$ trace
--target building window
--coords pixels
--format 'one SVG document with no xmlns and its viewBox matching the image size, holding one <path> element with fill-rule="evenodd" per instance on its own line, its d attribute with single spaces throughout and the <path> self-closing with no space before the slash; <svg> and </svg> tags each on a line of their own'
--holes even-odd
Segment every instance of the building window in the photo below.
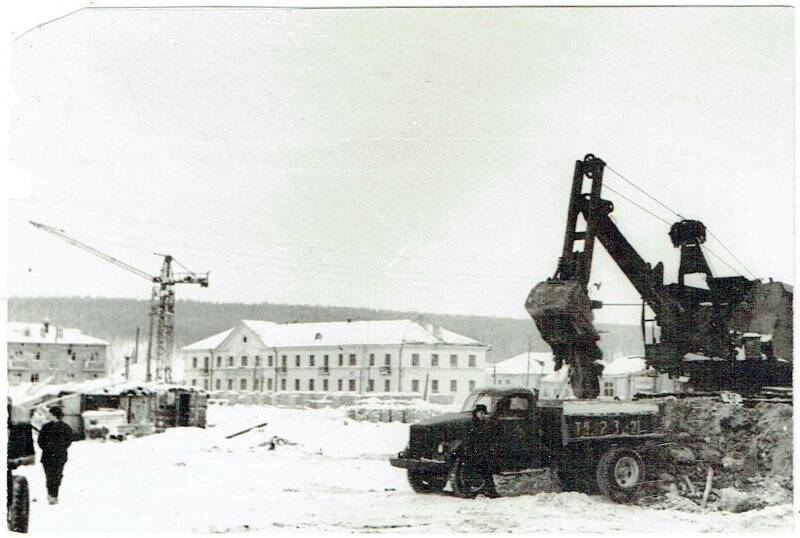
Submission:
<svg viewBox="0 0 800 538">
<path fill-rule="evenodd" d="M 270 355 L 268 357 L 268 367 L 272 367 L 273 365 L 273 357 L 274 356 Z"/>
<path fill-rule="evenodd" d="M 71 361 L 76 361 L 76 355 L 70 351 L 68 354 L 70 357 Z"/>
<path fill-rule="evenodd" d="M 391 364 L 391 354 L 385 354 L 384 361 L 384 365 L 386 366 L 390 366 Z"/>
<path fill-rule="evenodd" d="M 435 394 L 439 392 L 438 387 L 438 380 L 431 380 L 431 393 Z"/>
<path fill-rule="evenodd" d="M 37 360 L 37 361 L 41 359 L 41 357 L 40 352 L 36 352 L 34 359 Z"/>
<path fill-rule="evenodd" d="M 308 389 L 309 391 L 313 391 L 315 390 L 315 386 L 314 379 L 309 379 L 308 384 Z"/>
<path fill-rule="evenodd" d="M 315 365 L 315 357 L 312 353 L 312 355 L 309 355 L 309 365 L 310 367 L 314 367 Z"/>
<path fill-rule="evenodd" d="M 234 358 L 233 356 L 229 356 L 228 361 L 228 365 L 229 367 L 233 367 L 234 365 Z"/>
<path fill-rule="evenodd" d="M 247 379 L 244 378 L 240 380 L 240 390 L 247 390 Z"/>
<path fill-rule="evenodd" d="M 453 393 L 457 392 L 458 391 L 457 384 L 457 380 L 451 380 L 450 383 L 450 392 Z"/>
<path fill-rule="evenodd" d="M 418 353 L 413 353 L 412 355 L 411 366 L 419 366 L 419 357 L 420 357 Z"/>
<path fill-rule="evenodd" d="M 474 391 L 476 387 L 476 383 L 475 380 L 470 380 L 469 383 L 469 390 L 470 392 Z"/>
<path fill-rule="evenodd" d="M 221 381 L 222 380 L 219 379 L 215 380 L 215 388 L 218 390 L 222 389 L 221 388 Z"/>
<path fill-rule="evenodd" d="M 324 355 L 323 360 L 323 366 L 326 368 L 330 367 L 329 366 L 329 355 Z"/>
<path fill-rule="evenodd" d="M 354 379 L 350 379 L 349 382 L 349 391 L 352 392 L 356 391 L 356 382 Z"/>
<path fill-rule="evenodd" d="M 207 369 L 209 368 L 210 358 L 211 357 L 204 357 L 204 368 Z"/>
<path fill-rule="evenodd" d="M 450 357 L 450 366 L 453 367 L 457 367 L 458 365 L 458 356 L 455 354 L 451 354 Z"/>
<path fill-rule="evenodd" d="M 476 355 L 472 354 L 468 356 L 468 366 L 471 367 L 476 367 Z"/>
<path fill-rule="evenodd" d="M 385 380 L 384 385 L 384 392 L 390 392 L 390 380 Z"/>
<path fill-rule="evenodd" d="M 370 354 L 369 357 L 369 366 L 374 366 L 375 364 L 375 356 L 374 354 Z"/>
<path fill-rule="evenodd" d="M 329 389 L 329 383 L 328 379 L 323 379 L 323 391 L 328 391 Z"/>
<path fill-rule="evenodd" d="M 217 356 L 216 359 L 216 365 L 217 367 L 221 367 L 222 362 L 222 358 L 221 356 Z"/>
<path fill-rule="evenodd" d="M 338 357 L 338 364 L 339 366 L 343 366 L 343 354 L 339 354 Z"/>
<path fill-rule="evenodd" d="M 228 391 L 233 390 L 233 381 L 232 379 L 228 379 L 227 382 L 227 389 L 230 390 Z"/>
<path fill-rule="evenodd" d="M 611 397 L 614 396 L 614 386 L 613 382 L 604 382 L 603 389 L 603 395 Z"/>
<path fill-rule="evenodd" d="M 417 379 L 413 380 L 412 379 L 412 383 L 411 387 L 412 392 L 418 393 L 419 391 L 419 380 L 415 380 Z"/>
<path fill-rule="evenodd" d="M 247 341 L 247 336 L 245 335 L 243 335 L 242 340 L 245 344 Z"/>
<path fill-rule="evenodd" d="M 299 391 L 300 389 L 300 381 L 299 379 L 295 379 L 294 382 L 294 389 L 295 391 Z"/>
<path fill-rule="evenodd" d="M 191 385 L 194 386 L 196 386 L 197 382 L 196 378 L 191 380 Z"/>
<path fill-rule="evenodd" d="M 373 392 L 374 390 L 374 380 L 370 379 L 369 381 L 368 379 L 368 384 L 367 391 L 369 392 Z"/>
<path fill-rule="evenodd" d="M 343 380 L 341 379 L 339 379 L 337 384 L 338 390 L 339 392 L 343 391 Z"/>
<path fill-rule="evenodd" d="M 197 357 L 192 357 L 192 368 L 195 369 L 197 368 Z"/>
<path fill-rule="evenodd" d="M 287 357 L 286 355 L 282 355 L 281 360 L 281 364 L 282 368 L 286 369 L 287 365 Z"/>
<path fill-rule="evenodd" d="M 39 374 L 37 373 L 33 373 L 30 378 L 32 383 L 35 383 L 39 381 Z"/>
<path fill-rule="evenodd" d="M 208 390 L 209 386 L 209 382 L 208 379 L 204 379 L 203 382 L 203 386 L 204 390 Z"/>
<path fill-rule="evenodd" d="M 438 354 L 431 354 L 431 367 L 438 367 L 439 365 L 439 358 Z"/>
<path fill-rule="evenodd" d="M 349 365 L 352 366 L 356 366 L 356 355 L 354 354 L 349 354 Z"/>
<path fill-rule="evenodd" d="M 241 365 L 242 367 L 246 367 L 248 364 L 248 357 L 246 356 L 242 356 L 241 359 Z"/>
<path fill-rule="evenodd" d="M 255 366 L 257 367 L 261 366 L 261 359 L 259 355 L 256 355 L 255 358 Z"/>
<path fill-rule="evenodd" d="M 301 357 L 300 355 L 296 355 L 295 360 L 295 365 L 296 367 L 300 367 L 301 361 Z"/>
<path fill-rule="evenodd" d="M 273 389 L 273 380 L 272 378 L 268 378 L 267 381 L 267 389 L 270 391 L 274 390 Z"/>
<path fill-rule="evenodd" d="M 286 385 L 287 385 L 285 377 L 284 379 L 281 379 L 281 390 L 284 391 L 286 390 Z"/>
</svg>

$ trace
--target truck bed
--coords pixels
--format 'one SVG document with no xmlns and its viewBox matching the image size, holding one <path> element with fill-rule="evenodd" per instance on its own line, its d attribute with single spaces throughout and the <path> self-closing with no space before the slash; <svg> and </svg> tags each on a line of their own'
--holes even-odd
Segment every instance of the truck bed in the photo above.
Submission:
<svg viewBox="0 0 800 538">
<path fill-rule="evenodd" d="M 633 402 L 586 400 L 541 400 L 537 402 L 542 420 L 542 426 L 546 431 L 545 438 L 560 439 L 563 445 L 584 440 L 619 439 L 642 439 L 662 436 L 663 417 L 659 404 L 647 402 Z"/>
</svg>

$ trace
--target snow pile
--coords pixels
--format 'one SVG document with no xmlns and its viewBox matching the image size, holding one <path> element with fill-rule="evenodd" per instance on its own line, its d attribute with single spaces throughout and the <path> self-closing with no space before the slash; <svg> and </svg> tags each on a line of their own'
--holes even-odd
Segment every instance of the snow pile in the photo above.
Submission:
<svg viewBox="0 0 800 538">
<path fill-rule="evenodd" d="M 345 412 L 349 418 L 359 421 L 412 423 L 446 413 L 458 411 L 458 406 L 432 403 L 421 399 L 408 400 L 382 399 L 373 397 L 361 400 L 352 405 L 345 407 Z"/>
<path fill-rule="evenodd" d="M 676 509 L 691 509 L 686 500 L 696 506 L 702 504 L 710 468 L 713 476 L 707 499 L 707 509 L 740 512 L 788 503 L 792 496 L 792 406 L 784 404 L 763 402 L 752 408 L 717 401 L 711 398 L 686 398 L 666 401 L 667 431 L 672 435 L 668 443 L 656 449 L 653 455 L 654 467 L 651 474 L 654 484 L 644 497 L 643 503 Z"/>
</svg>

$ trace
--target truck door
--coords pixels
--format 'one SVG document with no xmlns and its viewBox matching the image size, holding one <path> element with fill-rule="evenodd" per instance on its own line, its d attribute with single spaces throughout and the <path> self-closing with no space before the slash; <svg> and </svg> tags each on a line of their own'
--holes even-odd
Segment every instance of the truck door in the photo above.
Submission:
<svg viewBox="0 0 800 538">
<path fill-rule="evenodd" d="M 533 399 L 530 394 L 521 393 L 504 396 L 498 403 L 492 419 L 492 443 L 496 468 L 500 471 L 516 470 L 539 466 L 539 452 L 537 444 L 535 407 Z"/>
</svg>

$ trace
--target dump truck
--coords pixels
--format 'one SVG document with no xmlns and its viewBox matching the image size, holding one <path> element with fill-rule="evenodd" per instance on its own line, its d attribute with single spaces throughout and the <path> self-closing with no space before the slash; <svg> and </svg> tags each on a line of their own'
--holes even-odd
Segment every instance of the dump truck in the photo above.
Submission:
<svg viewBox="0 0 800 538">
<path fill-rule="evenodd" d="M 598 490 L 612 500 L 623 503 L 633 500 L 646 479 L 648 448 L 664 436 L 664 412 L 658 403 L 589 400 L 539 400 L 538 392 L 523 388 L 484 388 L 471 392 L 460 411 L 431 418 L 411 425 L 408 447 L 390 460 L 391 465 L 405 469 L 412 489 L 418 493 L 442 492 L 449 481 L 455 495 L 467 498 L 474 497 L 487 489 L 486 481 L 472 470 L 469 451 L 465 449 L 465 442 L 473 423 L 473 412 L 478 405 L 486 405 L 489 415 L 486 425 L 491 447 L 491 467 L 495 475 L 514 474 L 528 470 L 546 470 L 560 481 L 562 489 L 585 491 Z"/>
</svg>

